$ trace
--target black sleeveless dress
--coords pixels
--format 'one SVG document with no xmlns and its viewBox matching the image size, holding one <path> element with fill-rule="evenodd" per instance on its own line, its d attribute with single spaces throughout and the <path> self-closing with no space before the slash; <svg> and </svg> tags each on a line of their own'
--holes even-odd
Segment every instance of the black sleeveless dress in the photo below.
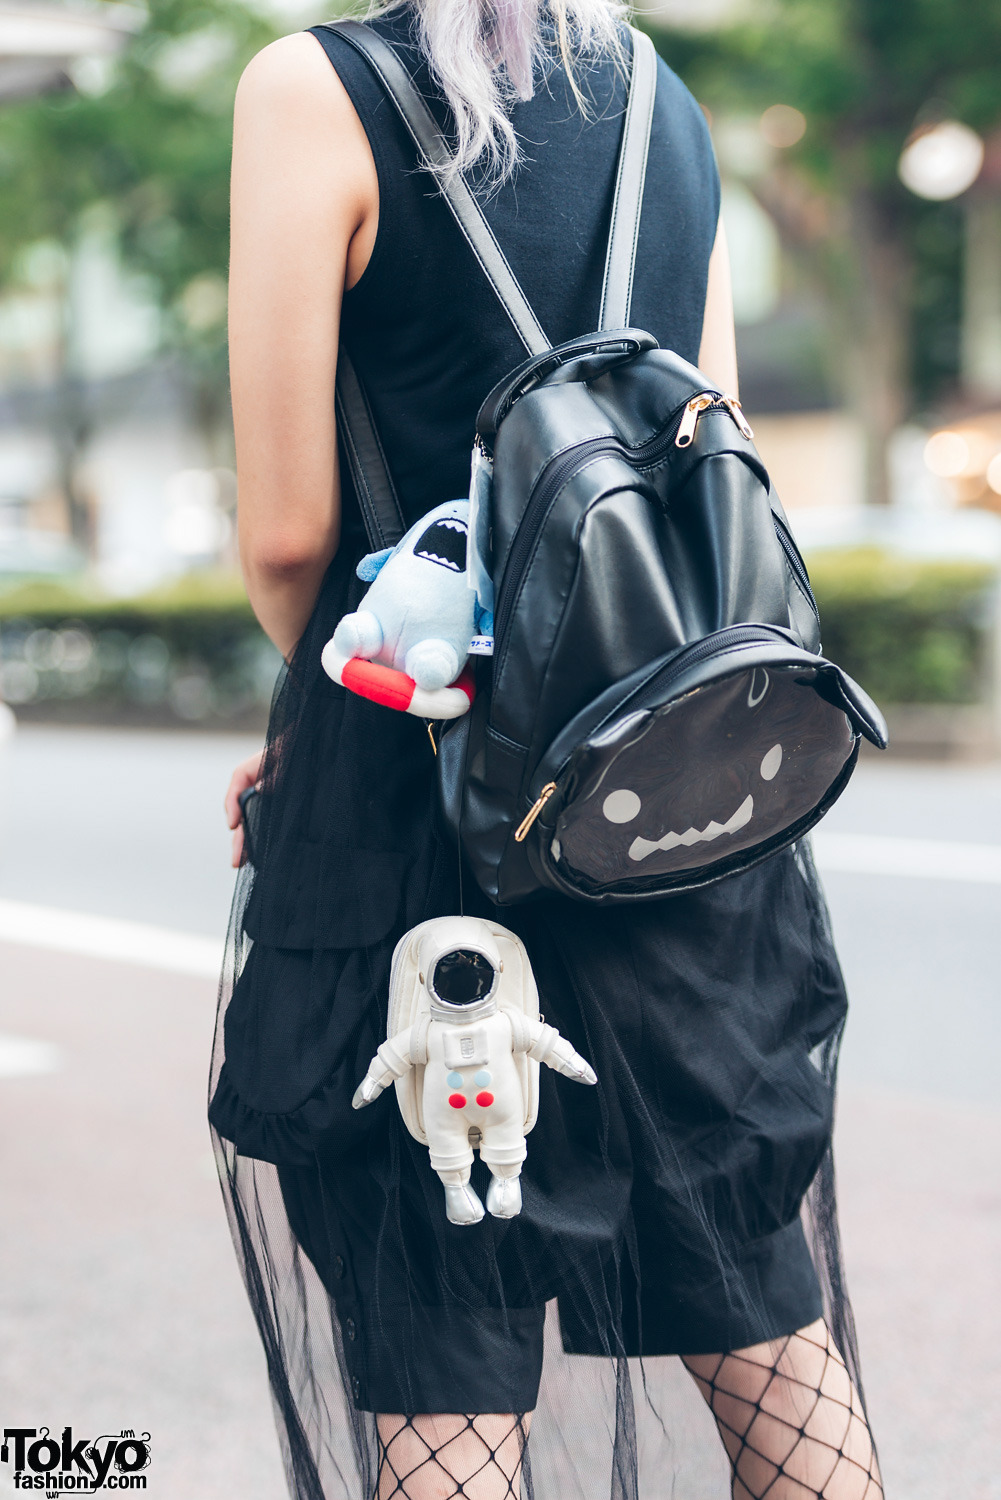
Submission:
<svg viewBox="0 0 1001 1500">
<path fill-rule="evenodd" d="M 591 909 L 558 897 L 494 914 L 466 877 L 464 910 L 496 917 L 525 940 L 547 1016 L 595 1066 L 600 1087 L 586 1090 L 543 1069 L 540 1121 L 530 1137 L 521 1217 L 461 1228 L 448 1224 L 426 1150 L 407 1134 L 391 1091 L 361 1113 L 349 1101 L 385 1031 L 389 964 L 395 941 L 419 921 L 459 910 L 459 862 L 435 824 L 433 751 L 422 723 L 344 692 L 320 671 L 320 649 L 364 591 L 353 569 L 367 547 L 356 502 L 345 492 L 343 541 L 272 710 L 255 868 L 241 873 L 217 1032 L 210 1109 L 234 1235 L 264 1343 L 294 1495 L 367 1497 L 375 1470 L 373 1412 L 535 1412 L 531 1472 L 553 1476 L 539 1493 L 599 1497 L 635 1494 L 644 1471 L 663 1477 L 679 1461 L 679 1433 L 698 1418 L 679 1416 L 671 1355 L 732 1350 L 795 1331 L 825 1312 L 850 1363 L 854 1355 L 839 1271 L 830 1156 L 835 1062 L 846 1002 L 822 896 L 805 844 L 701 891 L 635 907 Z M 378 171 L 381 216 L 370 265 L 344 302 L 341 333 L 367 391 L 409 525 L 436 504 L 465 494 L 475 413 L 486 391 L 525 355 L 368 65 L 331 29 L 314 28 L 367 130 Z M 526 157 L 514 180 L 484 200 L 490 222 L 553 344 L 595 327 L 624 99 L 623 78 L 610 60 L 584 70 L 588 117 L 582 117 L 560 67 L 512 114 Z M 719 207 L 718 176 L 703 114 L 675 75 L 661 62 L 631 320 L 695 363 Z M 372 23 L 398 47 L 445 128 L 448 109 L 422 66 L 405 8 Z M 809 1190 L 818 1230 L 808 1247 L 801 1210 Z M 697 1494 L 729 1494 L 725 1463 L 718 1476 Z"/>
</svg>

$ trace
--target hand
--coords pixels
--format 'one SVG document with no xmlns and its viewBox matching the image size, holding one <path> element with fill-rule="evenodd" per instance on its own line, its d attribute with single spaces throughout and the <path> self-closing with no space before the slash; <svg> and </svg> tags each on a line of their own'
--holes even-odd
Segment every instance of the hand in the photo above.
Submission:
<svg viewBox="0 0 1001 1500">
<path fill-rule="evenodd" d="M 405 1076 L 413 1064 L 409 1049 L 411 1032 L 407 1030 L 383 1042 L 369 1064 L 366 1074 L 352 1098 L 352 1108 L 357 1110 L 363 1108 L 380 1096 L 391 1083 Z"/>
<path fill-rule="evenodd" d="M 382 1094 L 389 1083 L 393 1081 L 393 1074 L 388 1070 L 379 1071 L 378 1059 L 374 1059 L 373 1064 L 377 1071 L 374 1076 L 371 1068 L 356 1090 L 352 1100 L 352 1108 L 358 1110 L 371 1103 Z"/>
<path fill-rule="evenodd" d="M 548 1065 L 565 1076 L 583 1084 L 594 1085 L 598 1082 L 595 1072 L 586 1061 L 565 1038 L 560 1037 L 545 1059 Z"/>
<path fill-rule="evenodd" d="M 225 796 L 224 805 L 228 827 L 234 830 L 232 843 L 231 866 L 238 869 L 244 861 L 242 813 L 239 802 L 239 795 L 259 782 L 265 750 L 261 750 L 240 763 L 234 771 Z"/>
</svg>

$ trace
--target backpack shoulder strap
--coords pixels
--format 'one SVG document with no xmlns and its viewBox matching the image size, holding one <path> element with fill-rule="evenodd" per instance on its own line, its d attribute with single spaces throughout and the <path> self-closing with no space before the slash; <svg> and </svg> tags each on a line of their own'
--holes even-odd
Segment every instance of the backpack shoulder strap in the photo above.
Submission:
<svg viewBox="0 0 1001 1500">
<path fill-rule="evenodd" d="M 530 355 L 546 352 L 551 346 L 520 285 L 495 238 L 472 191 L 460 177 L 442 186 L 441 190 L 469 246 Z M 442 166 L 450 158 L 449 148 L 427 106 L 394 48 L 370 27 L 356 21 L 344 20 L 330 25 L 366 58 L 392 99 L 425 162 L 432 167 Z"/>
<path fill-rule="evenodd" d="M 600 331 L 627 328 L 629 324 L 636 254 L 657 81 L 657 56 L 652 40 L 645 34 L 631 27 L 633 42 L 633 59 L 629 93 L 615 185 L 598 325 Z"/>
<path fill-rule="evenodd" d="M 400 541 L 407 528 L 368 401 L 349 356 L 342 346 L 338 357 L 335 398 L 338 435 L 358 501 L 371 550 L 379 551 Z"/>
<path fill-rule="evenodd" d="M 636 252 L 656 87 L 656 51 L 648 35 L 630 27 L 633 49 L 630 87 L 617 170 L 602 291 L 599 327 L 602 331 L 628 326 Z M 546 352 L 551 347 L 480 206 L 467 184 L 459 177 L 442 188 L 443 195 L 476 258 L 530 355 Z M 449 147 L 396 51 L 384 38 L 359 21 L 346 20 L 329 24 L 368 60 L 399 112 L 426 163 L 433 167 L 443 165 L 449 158 Z"/>
<path fill-rule="evenodd" d="M 602 331 L 628 326 L 636 250 L 656 85 L 656 53 L 648 36 L 630 27 L 633 40 L 632 74 L 617 171 L 603 283 L 599 327 Z M 368 538 L 374 550 L 394 544 L 405 532 L 405 523 L 366 398 L 346 352 L 342 351 L 338 362 L 337 405 L 346 458 L 362 511 Z M 440 189 L 475 257 L 530 356 L 547 352 L 552 347 L 469 186 L 457 177 Z M 329 24 L 369 62 L 398 111 L 426 164 L 440 166 L 449 158 L 448 144 L 393 46 L 368 26 L 350 19 Z"/>
</svg>

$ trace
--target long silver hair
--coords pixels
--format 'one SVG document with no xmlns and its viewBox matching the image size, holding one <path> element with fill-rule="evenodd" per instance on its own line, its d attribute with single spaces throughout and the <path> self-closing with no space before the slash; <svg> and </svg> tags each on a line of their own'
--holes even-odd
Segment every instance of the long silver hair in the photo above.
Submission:
<svg viewBox="0 0 1001 1500">
<path fill-rule="evenodd" d="M 578 80 L 578 65 L 589 55 L 606 52 L 622 62 L 621 23 L 629 9 L 625 0 L 393 0 L 383 5 L 376 0 L 368 13 L 373 16 L 405 8 L 415 15 L 420 45 L 435 80 L 448 100 L 456 124 L 456 147 L 451 160 L 440 174 L 447 179 L 474 167 L 494 186 L 509 177 L 521 159 L 521 148 L 509 114 L 513 101 L 531 99 L 542 69 L 554 57 L 563 65 L 578 106 L 586 115 L 587 103 Z"/>
</svg>

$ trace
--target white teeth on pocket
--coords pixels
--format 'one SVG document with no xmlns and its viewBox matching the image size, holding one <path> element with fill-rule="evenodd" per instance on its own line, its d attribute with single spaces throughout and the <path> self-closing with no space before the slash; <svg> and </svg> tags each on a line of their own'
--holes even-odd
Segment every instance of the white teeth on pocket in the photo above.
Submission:
<svg viewBox="0 0 1001 1500">
<path fill-rule="evenodd" d="M 458 573 L 463 571 L 456 562 L 427 551 L 419 551 L 416 556 L 448 568 Z"/>
<path fill-rule="evenodd" d="M 447 528 L 465 533 L 467 530 L 467 526 L 465 522 L 457 518 L 445 518 L 438 523 Z"/>
<path fill-rule="evenodd" d="M 681 834 L 670 832 L 658 841 L 651 841 L 638 837 L 633 842 L 628 852 L 630 859 L 638 862 L 657 850 L 668 851 L 680 845 L 690 847 L 701 842 L 710 842 L 725 834 L 731 834 L 740 830 L 750 821 L 754 809 L 753 796 L 749 795 L 727 822 L 723 825 L 713 820 L 701 831 L 691 827 Z"/>
</svg>

